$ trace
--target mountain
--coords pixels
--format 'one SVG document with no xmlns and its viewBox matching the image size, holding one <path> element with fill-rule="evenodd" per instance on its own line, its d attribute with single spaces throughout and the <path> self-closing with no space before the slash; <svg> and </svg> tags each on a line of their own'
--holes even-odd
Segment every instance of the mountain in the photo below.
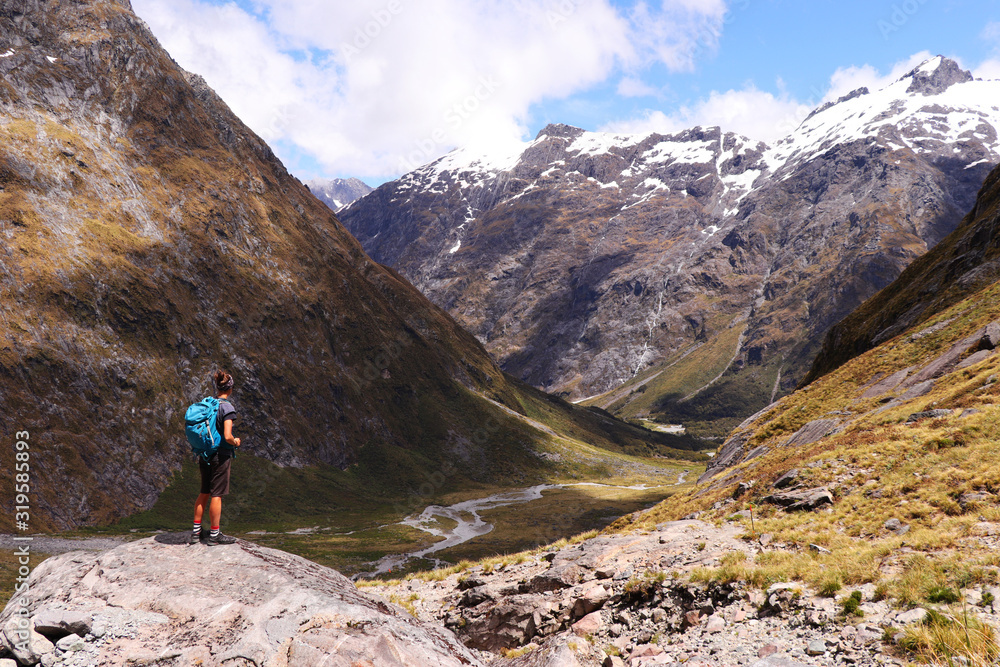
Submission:
<svg viewBox="0 0 1000 667">
<path fill-rule="evenodd" d="M 868 445 L 891 441 L 890 435 L 902 437 L 908 428 L 897 426 L 934 418 L 934 430 L 951 439 L 951 446 L 942 441 L 942 448 L 962 445 L 962 458 L 977 456 L 974 444 L 992 448 L 992 429 L 970 423 L 991 419 L 995 410 L 1000 339 L 1000 269 L 996 258 L 1000 252 L 1000 167 L 989 174 L 973 208 L 954 232 L 904 270 L 900 277 L 865 303 L 831 330 L 809 376 L 810 384 L 747 419 L 729 437 L 700 481 L 713 480 L 712 486 L 766 476 L 760 467 L 775 464 L 794 467 L 810 448 L 830 450 L 831 442 L 847 446 L 860 439 Z M 948 465 L 973 468 L 980 462 L 955 460 Z M 976 490 L 956 485 L 958 492 Z"/>
<path fill-rule="evenodd" d="M 975 206 L 956 231 L 908 267 L 899 278 L 831 329 L 806 379 L 807 383 L 835 369 L 845 362 L 914 326 L 933 317 L 957 301 L 979 292 L 1000 279 L 1000 216 L 997 211 L 1000 200 L 1000 171 L 994 170 L 986 179 Z"/>
<path fill-rule="evenodd" d="M 223 103 L 199 76 L 180 70 L 125 0 L 49 3 L 26 1 L 1 5 L 0 110 L 0 390 L 5 415 L 0 430 L 7 443 L 24 438 L 29 465 L 31 531 L 103 523 L 151 506 L 191 455 L 182 435 L 185 406 L 210 392 L 210 375 L 220 366 L 232 370 L 245 452 L 240 458 L 287 469 L 316 466 L 333 479 L 389 503 L 432 478 L 438 491 L 465 483 L 509 483 L 550 473 L 560 464 L 540 458 L 544 446 L 568 447 L 580 440 L 614 449 L 655 450 L 669 440 L 537 392 L 504 375 L 478 342 L 395 272 L 372 261 L 336 218 Z M 13 529 L 14 495 L 3 498 L 5 530 Z M 287 474 L 301 485 L 289 497 L 323 497 L 318 487 L 305 494 L 301 475 Z M 0 450 L 0 462 L 14 469 L 14 445 Z M 279 511 L 260 487 L 260 512 Z"/>
<path fill-rule="evenodd" d="M 998 81 L 976 81 L 952 61 L 937 56 L 879 92 L 860 89 L 816 110 L 773 147 L 715 128 L 696 128 L 673 135 L 612 135 L 553 124 L 533 141 L 507 155 L 478 156 L 461 149 L 381 187 L 343 212 L 340 218 L 375 260 L 395 268 L 483 342 L 506 371 L 538 387 L 605 408 L 618 415 L 681 422 L 698 433 L 720 436 L 744 417 L 794 388 L 805 376 L 826 331 L 956 227 L 990 168 L 1000 160 Z"/>
<path fill-rule="evenodd" d="M 314 179 L 306 182 L 306 185 L 312 193 L 332 210 L 336 212 L 371 192 L 373 189 L 362 181 L 356 178 L 343 179 L 338 178 L 334 179 Z"/>
</svg>

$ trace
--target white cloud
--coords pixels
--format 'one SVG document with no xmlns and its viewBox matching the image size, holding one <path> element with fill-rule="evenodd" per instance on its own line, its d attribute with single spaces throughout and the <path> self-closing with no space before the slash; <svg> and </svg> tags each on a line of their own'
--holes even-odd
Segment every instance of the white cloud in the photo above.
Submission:
<svg viewBox="0 0 1000 667">
<path fill-rule="evenodd" d="M 355 0 L 348 3 L 323 0 L 254 0 L 252 13 L 232 3 L 219 6 L 208 0 L 133 0 L 133 5 L 174 58 L 185 68 L 200 74 L 249 126 L 271 142 L 290 142 L 334 173 L 376 178 L 390 176 L 433 159 L 457 145 L 512 142 L 523 137 L 531 107 L 543 101 L 568 97 L 603 81 L 619 71 L 636 81 L 631 90 L 638 91 L 639 81 L 630 74 L 657 62 L 673 71 L 689 69 L 702 53 L 714 50 L 725 13 L 724 0 L 659 0 L 654 4 L 636 1 L 624 11 L 608 0 Z"/>
<path fill-rule="evenodd" d="M 750 87 L 740 90 L 730 90 L 722 93 L 714 91 L 708 97 L 691 106 L 685 106 L 669 115 L 657 110 L 647 111 L 638 118 L 609 124 L 601 130 L 619 133 L 675 133 L 694 126 L 720 126 L 723 130 L 736 132 L 754 139 L 773 141 L 788 133 L 788 126 L 796 117 L 800 120 L 808 114 L 810 107 L 795 100 L 786 94 L 776 95 Z"/>
<path fill-rule="evenodd" d="M 866 87 L 871 91 L 881 90 L 936 55 L 926 51 L 922 51 L 897 62 L 885 74 L 869 64 L 839 68 L 831 76 L 827 85 L 821 90 L 814 90 L 809 99 L 799 99 L 786 92 L 780 78 L 777 83 L 778 94 L 760 90 L 751 83 L 739 90 L 713 91 L 706 97 L 672 111 L 647 110 L 632 118 L 611 122 L 602 127 L 603 131 L 622 133 L 673 133 L 695 126 L 719 126 L 725 131 L 733 131 L 754 139 L 772 142 L 789 134 L 818 106 L 837 99 L 861 87 Z M 1000 79 L 1000 58 L 986 61 L 972 70 L 973 75 L 980 78 Z M 965 67 L 960 60 L 956 59 L 960 66 Z"/>
<path fill-rule="evenodd" d="M 1000 60 L 996 59 L 992 59 L 984 62 L 971 71 L 976 78 L 989 79 L 995 79 L 1000 80 Z"/>
<path fill-rule="evenodd" d="M 867 87 L 871 91 L 879 90 L 886 87 L 914 69 L 923 62 L 936 56 L 928 51 L 921 51 L 893 65 L 889 73 L 884 75 L 870 65 L 855 66 L 840 68 L 831 76 L 829 87 L 820 103 L 837 100 L 842 96 L 862 87 Z"/>
<path fill-rule="evenodd" d="M 659 62 L 676 71 L 692 69 L 699 55 L 713 51 L 716 47 L 721 34 L 727 6 L 722 0 L 664 0 L 659 7 L 654 8 L 644 1 L 637 2 L 632 8 L 629 18 L 632 28 L 630 37 L 638 49 L 633 58 L 641 63 Z"/>
</svg>

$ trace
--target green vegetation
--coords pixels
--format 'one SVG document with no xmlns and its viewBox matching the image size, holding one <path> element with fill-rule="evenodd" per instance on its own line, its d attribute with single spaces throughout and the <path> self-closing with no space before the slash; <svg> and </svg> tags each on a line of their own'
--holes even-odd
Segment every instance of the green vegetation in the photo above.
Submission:
<svg viewBox="0 0 1000 667">
<path fill-rule="evenodd" d="M 20 563 L 19 558 L 12 549 L 0 550 L 0 605 L 6 605 L 7 601 L 12 597 L 18 584 L 16 580 L 19 576 Z M 28 566 L 33 569 L 50 555 L 32 550 Z"/>
<path fill-rule="evenodd" d="M 616 416 L 629 420 L 650 416 L 662 424 L 684 424 L 688 437 L 696 442 L 725 436 L 747 416 L 770 403 L 780 363 L 745 368 L 738 372 L 728 366 L 739 347 L 745 324 L 726 319 L 718 319 L 709 323 L 709 327 L 718 331 L 705 342 L 697 344 L 643 372 L 622 386 L 604 395 L 588 400 L 583 404 L 603 407 Z"/>
<path fill-rule="evenodd" d="M 959 599 L 959 595 L 951 587 L 935 586 L 928 592 L 926 597 L 929 602 L 951 604 L 957 602 Z"/>
<path fill-rule="evenodd" d="M 863 599 L 861 591 L 853 591 L 850 595 L 844 598 L 841 603 L 844 616 L 850 616 L 863 617 L 864 613 L 859 608 Z"/>
<path fill-rule="evenodd" d="M 282 468 L 245 452 L 234 459 L 231 494 L 223 501 L 225 530 L 261 544 L 289 551 L 349 574 L 365 570 L 370 563 L 388 554 L 411 552 L 430 545 L 438 538 L 397 522 L 431 504 L 447 505 L 509 491 L 509 486 L 487 485 L 471 480 L 452 467 L 427 474 L 425 464 L 408 452 L 371 453 L 345 471 L 330 467 Z M 563 460 L 558 468 L 540 468 L 538 477 L 521 479 L 523 485 L 552 482 L 572 485 L 545 491 L 540 500 L 483 511 L 481 516 L 496 527 L 490 533 L 433 555 L 449 563 L 513 554 L 607 526 L 623 515 L 651 507 L 666 497 L 688 487 L 701 468 L 659 459 L 644 459 L 578 445 L 575 451 L 567 444 L 558 449 Z M 196 464 L 189 462 L 175 476 L 152 509 L 126 518 L 111 527 L 88 529 L 87 534 L 185 530 L 200 483 Z M 393 576 L 434 567 L 427 561 L 413 562 Z M 688 482 L 677 487 L 676 483 L 686 469 Z M 651 488 L 624 488 L 645 485 Z"/>
</svg>

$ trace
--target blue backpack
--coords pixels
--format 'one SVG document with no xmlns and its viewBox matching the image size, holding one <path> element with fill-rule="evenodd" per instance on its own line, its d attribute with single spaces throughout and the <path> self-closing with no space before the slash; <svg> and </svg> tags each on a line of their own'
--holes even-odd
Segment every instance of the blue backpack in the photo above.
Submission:
<svg viewBox="0 0 1000 667">
<path fill-rule="evenodd" d="M 223 442 L 223 438 L 218 429 L 218 413 L 220 402 L 219 398 L 207 397 L 189 406 L 185 415 L 185 433 L 193 452 L 206 460 L 218 451 Z"/>
</svg>

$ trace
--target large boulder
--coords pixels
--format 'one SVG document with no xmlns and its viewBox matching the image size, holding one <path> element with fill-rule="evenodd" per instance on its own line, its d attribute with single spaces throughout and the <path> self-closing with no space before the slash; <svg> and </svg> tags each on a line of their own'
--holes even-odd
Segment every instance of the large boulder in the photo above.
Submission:
<svg viewBox="0 0 1000 667">
<path fill-rule="evenodd" d="M 171 655 L 177 664 L 245 664 L 276 664 L 305 667 L 323 664 L 332 667 L 350 667 L 354 665 L 444 667 L 482 664 L 448 630 L 423 626 L 399 608 L 358 591 L 350 581 L 337 572 L 294 555 L 242 541 L 226 546 L 187 545 L 182 535 L 161 535 L 98 553 L 71 552 L 42 561 L 29 578 L 28 610 L 42 628 L 67 628 L 83 617 L 105 627 L 101 643 L 88 641 L 83 649 L 94 654 L 95 664 L 118 665 Z M 0 628 L 17 621 L 15 605 L 9 604 L 0 617 Z M 11 633 L 2 633 L 2 648 L 16 655 Z M 44 650 L 17 658 L 30 665 Z"/>
<path fill-rule="evenodd" d="M 788 511 L 811 511 L 823 506 L 833 504 L 834 499 L 830 491 L 826 487 L 803 489 L 771 494 L 765 497 L 763 501 L 784 507 Z"/>
<path fill-rule="evenodd" d="M 503 599 L 486 613 L 470 618 L 457 616 L 455 622 L 446 624 L 454 627 L 466 645 L 476 649 L 497 652 L 522 646 L 534 637 L 542 621 L 542 616 L 548 613 L 544 599 L 538 595 L 525 594 L 511 596 Z"/>
</svg>

